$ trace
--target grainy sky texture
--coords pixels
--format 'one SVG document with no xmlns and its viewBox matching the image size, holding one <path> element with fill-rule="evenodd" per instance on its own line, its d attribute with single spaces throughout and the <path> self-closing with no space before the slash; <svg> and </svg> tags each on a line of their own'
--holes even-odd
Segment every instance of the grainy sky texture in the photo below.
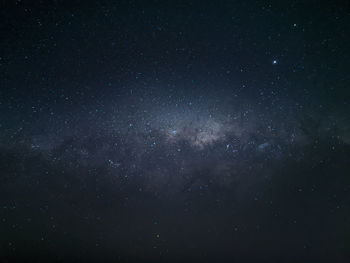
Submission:
<svg viewBox="0 0 350 263">
<path fill-rule="evenodd" d="M 193 262 L 350 262 L 350 5 L 347 1 L 25 1 L 0 1 L 0 262 L 35 261 Z"/>
</svg>

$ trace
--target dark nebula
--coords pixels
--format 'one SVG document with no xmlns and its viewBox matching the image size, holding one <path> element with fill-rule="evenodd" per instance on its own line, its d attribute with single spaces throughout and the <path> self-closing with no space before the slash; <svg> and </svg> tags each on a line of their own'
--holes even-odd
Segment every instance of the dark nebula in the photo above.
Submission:
<svg viewBox="0 0 350 263">
<path fill-rule="evenodd" d="M 61 1 L 17 1 L 1 1 L 0 20 L 0 262 L 86 262 L 350 262 L 350 6 L 348 1 Z"/>
</svg>

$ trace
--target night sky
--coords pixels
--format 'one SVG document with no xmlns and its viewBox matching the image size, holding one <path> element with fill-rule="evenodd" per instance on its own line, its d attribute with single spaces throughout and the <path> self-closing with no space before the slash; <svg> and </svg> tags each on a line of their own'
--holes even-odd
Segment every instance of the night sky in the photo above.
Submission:
<svg viewBox="0 0 350 263">
<path fill-rule="evenodd" d="M 76 261 L 157 262 L 350 262 L 350 5 L 348 1 L 233 1 L 58 1 L 13 1 L 0 2 L 0 262 L 28 261 L 63 262 Z"/>
</svg>

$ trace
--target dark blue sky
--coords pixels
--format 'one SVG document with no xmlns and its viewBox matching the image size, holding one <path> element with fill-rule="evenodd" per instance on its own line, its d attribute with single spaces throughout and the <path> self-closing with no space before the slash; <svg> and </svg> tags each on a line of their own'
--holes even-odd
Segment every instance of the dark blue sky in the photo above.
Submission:
<svg viewBox="0 0 350 263">
<path fill-rule="evenodd" d="M 201 261 L 220 262 L 346 262 L 349 257 L 350 183 L 349 173 L 350 137 L 350 77 L 350 6 L 348 1 L 296 1 L 12 1 L 0 3 L 0 234 L 0 261 L 33 260 L 79 260 L 137 262 Z"/>
</svg>

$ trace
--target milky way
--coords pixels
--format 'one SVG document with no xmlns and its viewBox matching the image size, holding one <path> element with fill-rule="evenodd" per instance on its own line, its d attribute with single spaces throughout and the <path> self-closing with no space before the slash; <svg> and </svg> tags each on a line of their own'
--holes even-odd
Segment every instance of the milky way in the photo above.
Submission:
<svg viewBox="0 0 350 263">
<path fill-rule="evenodd" d="M 79 3 L 60 1 L 9 1 L 0 8 L 1 25 L 0 56 L 0 262 L 102 261 L 121 262 L 347 262 L 350 257 L 350 167 L 349 70 L 350 66 L 349 7 L 344 1 L 169 1 L 87 1 Z"/>
</svg>

